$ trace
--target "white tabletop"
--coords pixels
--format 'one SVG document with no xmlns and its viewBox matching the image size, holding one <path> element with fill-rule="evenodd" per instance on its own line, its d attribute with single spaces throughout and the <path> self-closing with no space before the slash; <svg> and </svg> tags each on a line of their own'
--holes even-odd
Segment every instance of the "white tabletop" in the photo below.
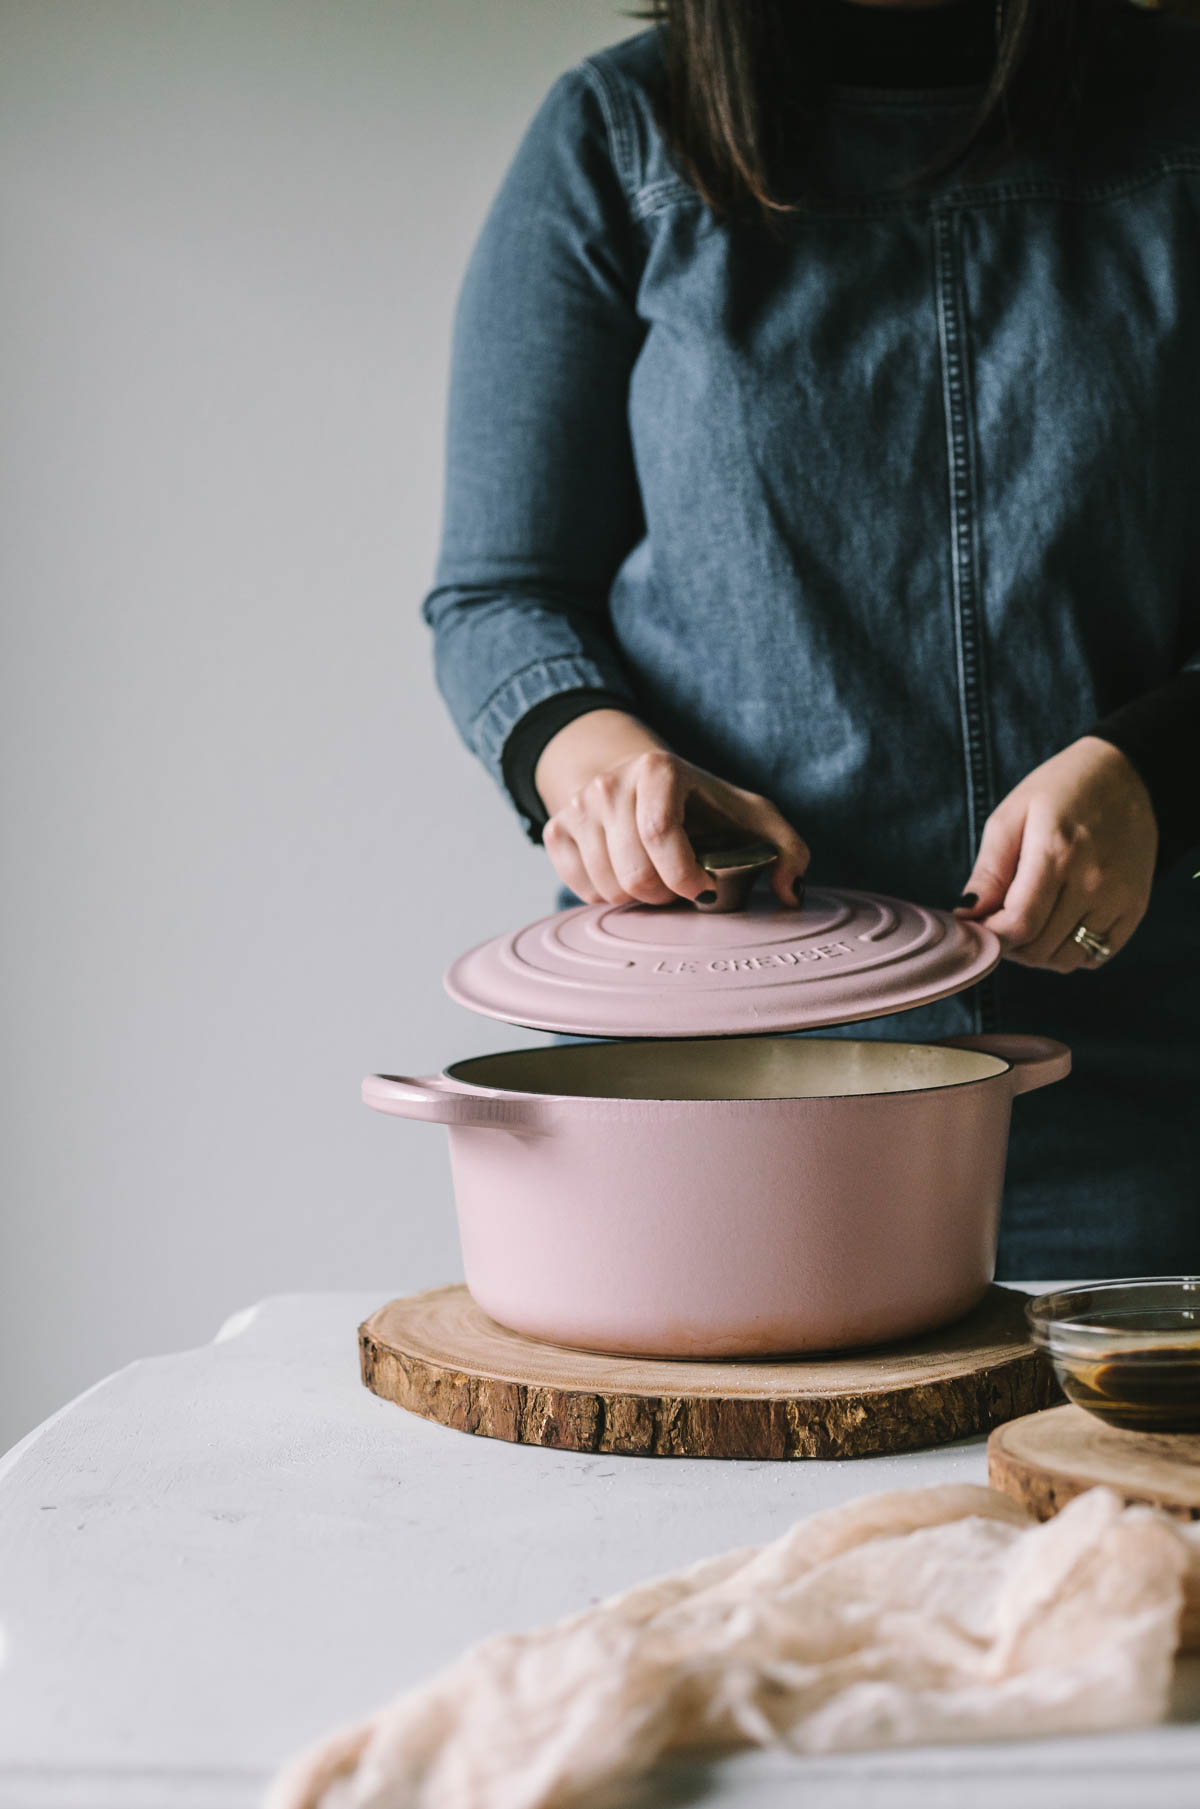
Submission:
<svg viewBox="0 0 1200 1809">
<path fill-rule="evenodd" d="M 710 1552 L 770 1539 L 798 1517 L 869 1490 L 987 1478 L 983 1439 L 887 1459 L 784 1463 L 608 1457 L 513 1446 L 433 1426 L 369 1394 L 358 1380 L 356 1326 L 386 1296 L 343 1294 L 276 1296 L 232 1319 L 209 1347 L 137 1362 L 81 1396 L 0 1460 L 0 1809 L 251 1809 L 280 1761 L 327 1730 L 421 1680 L 487 1634 L 532 1626 Z M 1001 1809 L 1196 1809 L 1200 1802 L 1200 1678 L 1189 1660 L 1172 1725 L 1135 1734 L 808 1760 L 754 1752 L 712 1768 L 674 1766 L 654 1788 L 654 1803 L 749 1809 Z"/>
</svg>

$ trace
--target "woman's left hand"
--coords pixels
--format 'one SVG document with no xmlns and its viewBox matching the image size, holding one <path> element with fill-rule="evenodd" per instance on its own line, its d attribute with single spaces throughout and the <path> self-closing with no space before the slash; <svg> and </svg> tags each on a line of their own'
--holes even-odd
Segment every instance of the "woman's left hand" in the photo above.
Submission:
<svg viewBox="0 0 1200 1809">
<path fill-rule="evenodd" d="M 1001 937 L 1008 960 L 1061 973 L 1102 965 L 1072 939 L 1081 922 L 1116 954 L 1130 939 L 1146 911 L 1158 849 L 1157 823 L 1147 788 L 1124 753 L 1099 737 L 1084 736 L 1033 770 L 1005 797 L 986 822 L 976 863 L 963 895 L 976 894 L 977 903 L 954 914 L 989 927 Z"/>
</svg>

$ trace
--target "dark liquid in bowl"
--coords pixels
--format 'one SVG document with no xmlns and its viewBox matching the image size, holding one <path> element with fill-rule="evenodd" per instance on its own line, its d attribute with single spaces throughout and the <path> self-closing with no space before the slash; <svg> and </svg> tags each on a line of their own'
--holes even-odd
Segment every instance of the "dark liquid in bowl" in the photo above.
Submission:
<svg viewBox="0 0 1200 1809">
<path fill-rule="evenodd" d="M 1174 1347 L 1165 1344 L 1140 1351 L 1122 1351 L 1100 1361 L 1059 1367 L 1060 1382 L 1069 1399 L 1109 1424 L 1130 1430 L 1160 1432 L 1200 1432 L 1200 1350 L 1195 1345 Z"/>
</svg>

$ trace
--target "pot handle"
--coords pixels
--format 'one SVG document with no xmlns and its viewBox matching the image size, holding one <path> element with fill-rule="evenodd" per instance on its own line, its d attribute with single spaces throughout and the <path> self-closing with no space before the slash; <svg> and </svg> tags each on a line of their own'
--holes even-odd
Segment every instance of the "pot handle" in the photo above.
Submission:
<svg viewBox="0 0 1200 1809">
<path fill-rule="evenodd" d="M 1014 1095 L 1033 1090 L 1065 1078 L 1071 1070 L 1071 1051 L 1065 1044 L 1044 1036 L 1014 1033 L 981 1033 L 938 1039 L 945 1046 L 976 1050 L 1011 1063 Z"/>
<path fill-rule="evenodd" d="M 526 1099 L 509 1096 L 492 1097 L 453 1088 L 440 1075 L 414 1078 L 378 1074 L 367 1076 L 362 1083 L 363 1102 L 373 1109 L 391 1115 L 452 1125 L 488 1126 L 512 1130 L 545 1130 L 544 1098 Z"/>
</svg>

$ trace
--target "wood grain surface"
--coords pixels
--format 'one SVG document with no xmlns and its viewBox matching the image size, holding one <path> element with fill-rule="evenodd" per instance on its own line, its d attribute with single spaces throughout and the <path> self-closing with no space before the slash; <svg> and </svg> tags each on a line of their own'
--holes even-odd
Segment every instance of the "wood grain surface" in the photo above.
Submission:
<svg viewBox="0 0 1200 1809">
<path fill-rule="evenodd" d="M 1094 1486 L 1108 1486 L 1129 1503 L 1150 1503 L 1181 1519 L 1200 1520 L 1200 1434 L 1168 1434 L 1135 1432 L 1109 1426 L 1077 1406 L 1065 1404 L 997 1427 L 988 1440 L 989 1483 L 1028 1506 L 1042 1520 L 1050 1517 L 1075 1496 Z"/>
<path fill-rule="evenodd" d="M 993 1286 L 975 1311 L 955 1324 L 913 1340 L 857 1352 L 788 1360 L 673 1360 L 600 1355 L 539 1342 L 508 1330 L 487 1317 L 461 1284 L 394 1300 L 359 1326 L 362 1378 L 368 1389 L 416 1414 L 468 1433 L 519 1443 L 614 1454 L 755 1459 L 836 1458 L 908 1451 L 977 1434 L 1056 1399 L 1055 1383 L 1025 1338 L 1024 1295 Z"/>
</svg>

